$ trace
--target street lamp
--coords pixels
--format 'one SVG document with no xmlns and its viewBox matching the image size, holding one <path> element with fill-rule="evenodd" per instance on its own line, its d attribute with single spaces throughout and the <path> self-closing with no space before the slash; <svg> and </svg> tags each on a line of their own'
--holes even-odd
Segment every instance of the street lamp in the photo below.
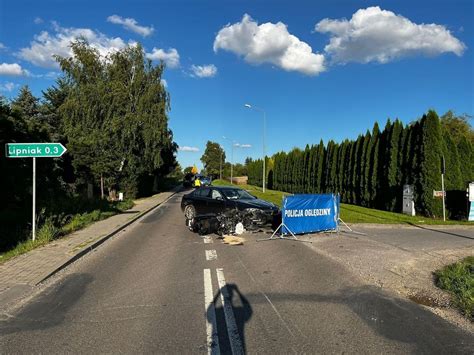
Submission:
<svg viewBox="0 0 474 355">
<path fill-rule="evenodd" d="M 262 139 L 263 143 L 263 178 L 262 189 L 263 193 L 265 193 L 265 189 L 266 181 L 265 183 L 266 177 L 266 169 L 265 164 L 266 166 L 265 142 L 266 116 L 266 112 L 262 109 L 258 107 L 253 106 L 249 104 L 245 104 L 244 106 L 249 109 L 253 109 L 259 111 L 263 113 L 263 135 Z"/>
<path fill-rule="evenodd" d="M 235 143 L 235 141 L 231 139 L 230 138 L 231 142 L 231 174 L 230 181 L 232 185 L 233 183 L 233 151 Z M 228 137 L 222 136 L 223 139 L 229 139 Z"/>
</svg>

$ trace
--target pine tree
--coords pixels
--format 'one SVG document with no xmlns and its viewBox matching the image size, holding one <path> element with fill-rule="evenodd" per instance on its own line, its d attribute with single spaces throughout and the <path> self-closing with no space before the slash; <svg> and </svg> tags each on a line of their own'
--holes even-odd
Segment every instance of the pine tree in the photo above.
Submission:
<svg viewBox="0 0 474 355">
<path fill-rule="evenodd" d="M 322 193 L 324 186 L 324 181 L 323 183 L 324 175 L 323 177 L 325 158 L 325 149 L 324 144 L 322 139 L 321 139 L 317 149 L 317 155 L 318 157 L 316 169 L 315 190 L 316 193 Z"/>
<path fill-rule="evenodd" d="M 441 158 L 443 153 L 440 121 L 435 111 L 430 110 L 427 115 L 423 116 L 421 123 L 422 143 L 420 153 L 421 168 L 419 186 L 420 195 L 419 202 L 419 207 L 422 213 L 428 216 L 439 217 L 442 215 L 442 204 L 440 199 L 433 199 L 433 190 L 441 190 Z"/>
<path fill-rule="evenodd" d="M 340 148 L 340 144 L 334 144 L 333 151 L 330 163 L 329 180 L 329 185 L 330 189 L 328 192 L 334 193 L 338 193 L 339 191 L 337 187 L 337 174 L 338 160 Z"/>
<path fill-rule="evenodd" d="M 398 173 L 400 169 L 399 160 L 399 147 L 401 135 L 403 127 L 399 120 L 395 120 L 390 133 L 388 144 L 388 164 L 386 172 L 388 188 L 388 193 L 385 197 L 386 201 L 386 209 L 390 211 L 398 211 L 401 206 L 402 194 L 401 180 L 400 182 Z"/>
<path fill-rule="evenodd" d="M 465 188 L 469 182 L 474 182 L 474 147 L 470 143 L 466 137 L 461 137 L 458 146 L 459 159 L 461 163 L 462 181 Z"/>
<path fill-rule="evenodd" d="M 367 206 L 366 196 L 368 192 L 367 187 L 366 169 L 368 165 L 368 156 L 369 144 L 371 137 L 369 130 L 368 129 L 365 135 L 363 144 L 362 149 L 361 161 L 360 166 L 360 204 L 363 206 Z"/>
<path fill-rule="evenodd" d="M 328 193 L 332 192 L 332 187 L 330 177 L 331 166 L 332 162 L 332 158 L 334 154 L 334 150 L 335 144 L 333 140 L 330 140 L 327 145 L 326 151 L 327 151 L 325 164 L 324 175 L 324 185 L 325 187 L 324 192 Z"/>
<path fill-rule="evenodd" d="M 372 132 L 371 137 L 369 144 L 367 156 L 368 156 L 365 175 L 366 179 L 366 183 L 367 193 L 365 197 L 367 202 L 367 207 L 373 207 L 377 196 L 378 182 L 378 163 L 379 141 L 380 132 L 379 127 L 377 122 L 375 122 Z"/>
<path fill-rule="evenodd" d="M 360 204 L 360 200 L 361 192 L 360 194 L 361 172 L 362 171 L 361 166 L 362 153 L 364 142 L 364 136 L 359 135 L 356 142 L 356 146 L 354 158 L 355 159 L 353 168 L 352 173 L 352 203 L 356 204 Z"/>
<path fill-rule="evenodd" d="M 442 129 L 444 147 L 443 152 L 445 159 L 446 168 L 445 175 L 445 190 L 464 190 L 464 185 L 462 179 L 462 175 L 458 151 L 456 145 L 453 140 L 449 131 L 445 129 Z"/>
<path fill-rule="evenodd" d="M 337 181 L 337 191 L 341 194 L 341 198 L 344 202 L 345 201 L 344 184 L 344 176 L 345 170 L 346 154 L 348 145 L 348 141 L 346 140 L 341 143 L 341 145 L 338 158 Z"/>
</svg>

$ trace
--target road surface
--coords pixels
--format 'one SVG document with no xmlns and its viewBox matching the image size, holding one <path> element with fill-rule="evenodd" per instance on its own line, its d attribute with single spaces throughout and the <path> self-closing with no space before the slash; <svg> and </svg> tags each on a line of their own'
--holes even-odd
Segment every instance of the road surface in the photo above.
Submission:
<svg viewBox="0 0 474 355">
<path fill-rule="evenodd" d="M 165 204 L 120 235 L 113 238 L 57 275 L 30 299 L 0 321 L 0 353 L 246 353 L 470 353 L 474 347 L 474 341 L 471 336 L 413 302 L 395 297 L 361 281 L 339 264 L 321 255 L 304 243 L 285 241 L 256 242 L 256 235 L 249 235 L 244 246 L 223 245 L 215 236 L 203 238 L 187 230 L 179 204 L 182 194 L 177 194 Z"/>
</svg>

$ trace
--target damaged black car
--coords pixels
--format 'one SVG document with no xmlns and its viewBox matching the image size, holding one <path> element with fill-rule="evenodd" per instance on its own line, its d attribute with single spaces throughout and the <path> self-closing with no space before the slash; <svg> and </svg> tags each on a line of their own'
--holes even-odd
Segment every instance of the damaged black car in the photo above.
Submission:
<svg viewBox="0 0 474 355">
<path fill-rule="evenodd" d="M 240 233 L 244 230 L 251 231 L 260 230 L 268 228 L 275 228 L 281 220 L 281 213 L 279 208 L 272 203 L 259 199 L 242 189 L 234 187 L 214 186 L 200 188 L 182 197 L 181 206 L 186 219 L 186 223 L 190 229 L 203 235 L 206 234 L 216 233 L 222 235 L 227 234 Z"/>
</svg>

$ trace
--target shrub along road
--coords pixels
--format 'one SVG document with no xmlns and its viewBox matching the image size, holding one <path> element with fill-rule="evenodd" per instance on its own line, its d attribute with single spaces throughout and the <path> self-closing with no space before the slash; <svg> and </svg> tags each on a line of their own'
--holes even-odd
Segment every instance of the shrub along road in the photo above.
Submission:
<svg viewBox="0 0 474 355">
<path fill-rule="evenodd" d="M 32 352 L 53 353 L 78 352 L 93 353 L 140 352 L 182 353 L 198 352 L 223 353 L 259 352 L 264 353 L 316 352 L 387 353 L 427 352 L 468 353 L 474 346 L 474 341 L 470 334 L 459 329 L 416 304 L 385 292 L 360 280 L 336 262 L 317 253 L 305 243 L 278 241 L 256 243 L 257 235 L 248 235 L 243 246 L 226 246 L 213 236 L 204 238 L 187 231 L 179 205 L 182 194 L 178 194 L 119 236 L 113 238 L 51 279 L 24 303 L 2 316 L 0 323 L 0 347 L 4 353 Z"/>
</svg>

